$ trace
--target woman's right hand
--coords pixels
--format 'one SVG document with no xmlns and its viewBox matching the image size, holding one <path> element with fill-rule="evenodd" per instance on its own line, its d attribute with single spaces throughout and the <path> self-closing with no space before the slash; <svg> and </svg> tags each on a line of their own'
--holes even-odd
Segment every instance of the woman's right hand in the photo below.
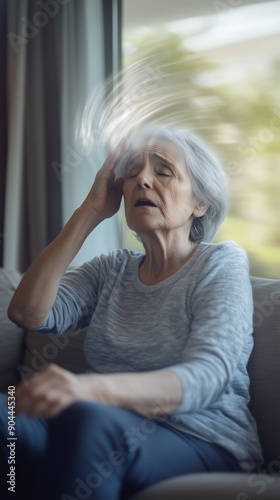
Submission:
<svg viewBox="0 0 280 500">
<path fill-rule="evenodd" d="M 82 206 L 91 210 L 101 223 L 101 221 L 114 215 L 119 209 L 122 196 L 123 178 L 115 179 L 114 169 L 117 163 L 127 151 L 129 144 L 128 139 L 123 139 L 107 158 L 103 165 L 97 173 L 94 182 L 88 195 L 82 205 Z"/>
</svg>

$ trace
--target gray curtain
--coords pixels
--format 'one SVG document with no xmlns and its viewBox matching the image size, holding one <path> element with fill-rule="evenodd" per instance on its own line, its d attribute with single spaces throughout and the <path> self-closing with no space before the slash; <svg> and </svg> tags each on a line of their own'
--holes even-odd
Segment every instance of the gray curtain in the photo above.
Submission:
<svg viewBox="0 0 280 500">
<path fill-rule="evenodd" d="M 6 28 L 4 32 L 5 50 L 1 50 L 1 59 L 5 62 L 0 79 L 1 102 L 6 105 L 6 118 L 1 116 L 1 123 L 6 122 L 6 139 L 1 137 L 5 165 L 1 171 L 2 219 L 4 223 L 0 229 L 3 254 L 2 265 L 7 268 L 14 268 L 24 271 L 44 247 L 56 236 L 88 191 L 93 181 L 95 172 L 101 166 L 92 162 L 77 146 L 76 139 L 83 108 L 88 97 L 105 76 L 102 0 L 8 0 L 5 5 Z M 98 234 L 92 236 L 92 240 L 86 243 L 74 263 L 79 264 L 97 254 L 118 247 L 117 223 L 113 220 L 99 229 Z"/>
<path fill-rule="evenodd" d="M 50 167 L 51 155 L 60 155 L 60 121 L 59 104 L 61 97 L 61 90 L 59 69 L 61 64 L 61 52 L 59 43 L 59 35 L 63 10 L 66 6 L 60 8 L 57 14 L 52 18 L 38 8 L 38 2 L 25 0 L 19 1 L 13 0 L 7 3 L 7 65 L 6 69 L 7 85 L 7 166 L 6 173 L 3 254 L 3 266 L 24 271 L 30 263 L 58 232 L 61 227 L 61 191 L 54 174 Z"/>
<path fill-rule="evenodd" d="M 5 196 L 6 171 L 7 153 L 7 126 L 6 128 L 7 120 L 7 91 L 6 78 L 4 77 L 7 64 L 7 43 L 6 30 L 7 8 L 7 2 L 0 2 L 0 70 L 1 68 L 0 77 L 0 266 L 2 265 L 3 259 L 3 241 L 5 236 L 4 231 L 4 218 Z"/>
</svg>

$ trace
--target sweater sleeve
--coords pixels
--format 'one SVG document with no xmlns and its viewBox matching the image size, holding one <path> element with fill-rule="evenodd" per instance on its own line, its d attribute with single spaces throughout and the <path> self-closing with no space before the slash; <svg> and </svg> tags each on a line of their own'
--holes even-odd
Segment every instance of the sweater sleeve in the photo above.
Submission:
<svg viewBox="0 0 280 500">
<path fill-rule="evenodd" d="M 42 326 L 36 331 L 43 332 L 49 332 L 59 334 L 68 331 L 73 331 L 88 326 L 91 317 L 97 303 L 99 286 L 102 279 L 102 265 L 100 257 L 96 257 L 91 261 L 84 264 L 81 267 L 70 270 L 65 273 L 60 283 L 55 302 L 52 308 L 49 312 Z"/>
<path fill-rule="evenodd" d="M 176 409 L 174 414 L 189 413 L 200 411 L 210 406 L 218 400 L 238 370 L 243 370 L 246 366 L 251 348 L 247 346 L 252 342 L 252 322 L 253 308 L 252 291 L 249 276 L 247 255 L 243 249 L 231 241 L 214 251 L 205 266 L 201 269 L 188 306 L 192 318 L 191 329 L 183 356 L 184 362 L 168 367 L 180 378 L 183 389 L 183 399 L 181 403 Z M 237 379 L 244 377 L 241 372 Z M 238 392 L 242 392 L 242 383 Z"/>
</svg>

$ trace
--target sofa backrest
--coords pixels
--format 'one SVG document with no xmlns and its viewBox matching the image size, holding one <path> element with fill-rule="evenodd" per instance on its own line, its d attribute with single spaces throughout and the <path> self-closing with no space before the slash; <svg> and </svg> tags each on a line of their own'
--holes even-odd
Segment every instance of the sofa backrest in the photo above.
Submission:
<svg viewBox="0 0 280 500">
<path fill-rule="evenodd" d="M 250 392 L 251 398 L 250 405 L 250 409 L 257 423 L 259 435 L 263 451 L 264 459 L 264 466 L 269 472 L 273 473 L 280 474 L 280 280 L 274 280 L 251 277 L 251 281 L 254 301 L 254 347 L 248 365 L 248 370 L 250 378 Z"/>
</svg>

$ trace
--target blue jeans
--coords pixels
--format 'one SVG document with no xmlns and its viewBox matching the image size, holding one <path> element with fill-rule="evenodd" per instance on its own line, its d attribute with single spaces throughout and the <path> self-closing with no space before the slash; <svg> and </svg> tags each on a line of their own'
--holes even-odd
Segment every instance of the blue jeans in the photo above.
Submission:
<svg viewBox="0 0 280 500">
<path fill-rule="evenodd" d="M 4 395 L 0 395 L 1 478 L 0 499 L 35 500 L 108 500 L 126 499 L 131 495 L 159 481 L 180 475 L 201 472 L 240 471 L 240 467 L 234 457 L 221 447 L 173 429 L 165 423 L 147 419 L 131 411 L 103 403 L 85 401 L 74 403 L 57 416 L 47 421 L 39 417 L 29 419 L 22 413 L 15 418 L 16 439 L 14 443 L 15 474 L 16 494 L 8 491 L 8 483 L 10 467 L 8 463 L 12 448 L 6 445 L 13 442 L 7 439 L 8 418 Z"/>
</svg>

